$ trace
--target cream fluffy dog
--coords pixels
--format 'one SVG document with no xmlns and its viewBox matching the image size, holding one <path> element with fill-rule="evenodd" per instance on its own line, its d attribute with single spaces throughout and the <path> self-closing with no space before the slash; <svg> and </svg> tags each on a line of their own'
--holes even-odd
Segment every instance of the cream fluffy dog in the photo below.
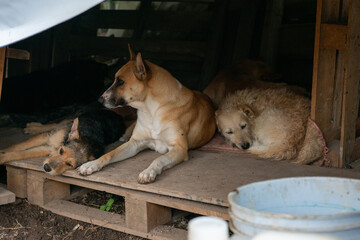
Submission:
<svg viewBox="0 0 360 240">
<path fill-rule="evenodd" d="M 303 164 L 308 164 L 321 159 L 324 154 L 324 144 L 323 139 L 315 125 L 308 120 L 310 112 L 310 100 L 283 88 L 284 89 L 247 89 L 238 91 L 226 98 L 220 107 L 216 112 L 216 121 L 219 130 L 232 145 L 245 150 L 262 158 L 278 160 L 285 160 Z"/>
</svg>

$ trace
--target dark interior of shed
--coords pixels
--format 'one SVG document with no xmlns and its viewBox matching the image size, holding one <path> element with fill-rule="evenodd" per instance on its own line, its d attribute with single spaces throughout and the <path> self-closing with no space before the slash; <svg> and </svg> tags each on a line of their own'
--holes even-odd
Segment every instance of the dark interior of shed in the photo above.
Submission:
<svg viewBox="0 0 360 240">
<path fill-rule="evenodd" d="M 30 60 L 6 59 L 5 74 L 0 105 L 0 126 L 12 126 L 23 127 L 27 121 L 39 121 L 43 123 L 60 119 L 79 110 L 85 105 L 93 104 L 102 91 L 112 82 L 114 74 L 129 58 L 127 46 L 129 42 L 133 49 L 141 52 L 143 57 L 163 67 L 173 74 L 178 80 L 191 89 L 203 90 L 216 74 L 222 68 L 246 59 L 262 60 L 270 66 L 274 72 L 279 73 L 282 77 L 280 81 L 303 87 L 311 94 L 316 11 L 316 0 L 310 0 L 255 0 L 251 1 L 241 0 L 216 1 L 212 0 L 184 1 L 107 1 L 70 20 L 29 38 L 7 47 L 25 50 L 30 53 Z"/>
<path fill-rule="evenodd" d="M 30 53 L 30 60 L 7 59 L 3 95 L 1 103 L 2 112 L 12 112 L 11 107 L 3 107 L 17 100 L 12 93 L 14 88 L 18 91 L 19 87 L 15 82 L 21 82 L 19 76 L 45 70 L 54 69 L 59 72 L 64 70 L 59 68 L 65 63 L 88 59 L 107 64 L 117 62 L 108 68 L 108 73 L 104 76 L 112 80 L 114 73 L 128 58 L 127 43 L 131 43 L 133 50 L 142 52 L 143 57 L 167 69 L 185 85 L 192 89 L 202 90 L 220 69 L 245 59 L 263 60 L 276 72 L 283 76 L 281 81 L 301 86 L 310 91 L 312 79 L 312 64 L 314 45 L 316 6 L 316 0 L 254 1 L 220 1 L 208 0 L 204 1 L 106 1 L 100 5 L 68 21 L 8 47 L 26 50 Z M 39 76 L 35 76 L 20 85 L 27 89 L 32 89 Z M 59 90 L 62 86 L 51 74 L 46 80 L 46 84 L 55 85 Z M 73 79 L 68 83 L 64 76 L 60 76 L 66 88 L 79 88 L 76 84 L 68 86 L 70 82 L 77 82 Z M 46 91 L 42 89 L 43 96 L 33 96 L 49 102 Z M 63 104 L 71 103 L 71 97 L 78 102 L 73 92 Z M 75 66 L 81 74 L 83 70 L 79 64 Z"/>
</svg>

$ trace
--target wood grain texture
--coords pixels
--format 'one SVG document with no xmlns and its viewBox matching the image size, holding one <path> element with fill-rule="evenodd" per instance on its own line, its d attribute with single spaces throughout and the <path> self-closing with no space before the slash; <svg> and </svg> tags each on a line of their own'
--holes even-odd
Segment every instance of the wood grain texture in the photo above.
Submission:
<svg viewBox="0 0 360 240">
<path fill-rule="evenodd" d="M 347 37 L 347 44 L 348 48 L 346 56 L 344 87 L 343 95 L 342 116 L 341 130 L 340 149 L 340 168 L 346 163 L 349 163 L 354 160 L 354 155 L 356 132 L 356 121 L 358 116 L 359 98 L 359 91 L 360 68 L 358 61 L 360 58 L 360 1 L 356 0 L 352 0 L 350 4 L 348 21 L 349 31 Z"/>
<path fill-rule="evenodd" d="M 101 184 L 133 190 L 156 194 L 220 206 L 227 207 L 229 206 L 227 199 L 228 193 L 240 186 L 254 182 L 265 180 L 287 177 L 302 176 L 334 176 L 341 177 L 360 178 L 360 172 L 350 170 L 338 169 L 332 169 L 313 166 L 289 164 L 289 163 L 260 160 L 248 154 L 236 154 L 220 152 L 196 151 L 190 151 L 190 159 L 186 162 L 182 163 L 171 169 L 165 171 L 158 177 L 154 183 L 145 185 L 137 183 L 138 174 L 150 164 L 160 154 L 150 151 L 145 151 L 140 153 L 136 156 L 125 161 L 109 165 L 98 172 L 88 176 L 81 176 L 75 171 L 67 171 L 62 175 L 71 179 L 88 181 L 94 183 Z M 42 172 L 42 163 L 43 159 L 31 159 L 8 163 L 15 166 Z"/>
</svg>

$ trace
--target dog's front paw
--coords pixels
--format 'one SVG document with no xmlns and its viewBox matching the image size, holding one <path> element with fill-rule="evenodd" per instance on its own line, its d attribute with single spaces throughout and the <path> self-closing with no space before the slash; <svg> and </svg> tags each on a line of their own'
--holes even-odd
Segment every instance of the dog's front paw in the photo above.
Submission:
<svg viewBox="0 0 360 240">
<path fill-rule="evenodd" d="M 97 171 L 101 170 L 102 167 L 95 161 L 90 161 L 92 162 L 88 162 L 80 166 L 77 170 L 78 173 L 85 176 L 85 175 L 89 175 Z"/>
<path fill-rule="evenodd" d="M 155 171 L 152 169 L 146 169 L 140 173 L 138 177 L 138 182 L 142 184 L 144 184 L 154 182 L 157 175 Z"/>
</svg>

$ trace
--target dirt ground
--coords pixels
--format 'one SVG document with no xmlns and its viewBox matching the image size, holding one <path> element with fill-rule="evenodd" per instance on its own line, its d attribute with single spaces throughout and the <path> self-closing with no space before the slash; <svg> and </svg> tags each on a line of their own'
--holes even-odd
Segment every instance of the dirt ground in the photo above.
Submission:
<svg viewBox="0 0 360 240">
<path fill-rule="evenodd" d="M 93 239 L 102 239 L 117 240 L 121 239 L 128 240 L 140 240 L 145 239 L 138 237 L 123 233 L 109 229 L 93 225 L 58 215 L 39 207 L 31 204 L 25 199 L 17 199 L 15 203 L 0 206 L 0 239 L 15 239 L 40 240 Z"/>
<path fill-rule="evenodd" d="M 25 199 L 21 199 L 17 198 L 15 203 L 0 205 L 0 239 L 5 239 L 48 240 L 93 239 L 102 240 L 100 239 L 113 240 L 144 240 L 145 238 L 134 236 L 72 219 L 55 214 L 40 207 L 31 204 Z M 110 211 L 119 214 L 124 214 L 124 199 L 118 196 L 102 192 L 92 191 L 71 200 L 73 202 L 92 207 L 98 208 L 102 205 L 105 205 L 110 198 L 115 199 L 111 207 Z M 189 219 L 196 216 L 179 217 L 175 222 L 169 224 L 186 230 Z"/>
</svg>

